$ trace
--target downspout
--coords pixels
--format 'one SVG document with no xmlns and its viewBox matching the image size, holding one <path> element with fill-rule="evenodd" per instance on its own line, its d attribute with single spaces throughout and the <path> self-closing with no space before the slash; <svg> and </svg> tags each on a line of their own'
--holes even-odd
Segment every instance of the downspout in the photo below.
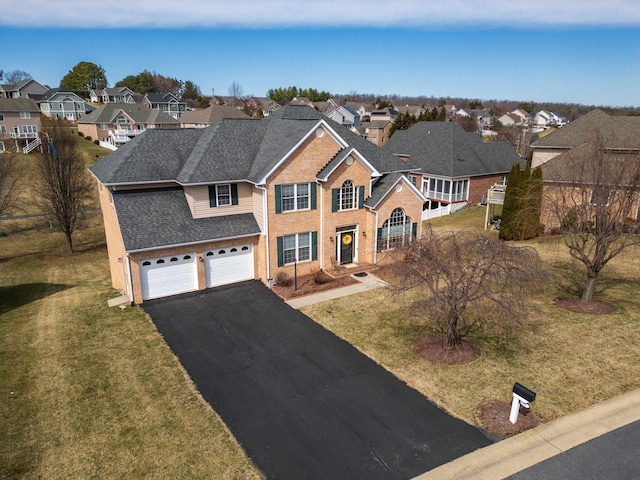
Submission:
<svg viewBox="0 0 640 480">
<path fill-rule="evenodd" d="M 319 186 L 316 180 L 317 190 L 321 191 L 320 192 L 319 199 L 317 197 L 317 201 L 319 201 L 320 206 L 319 210 L 320 216 L 320 238 L 318 242 L 319 243 L 318 247 L 320 248 L 319 261 L 320 259 L 320 267 L 321 271 L 324 264 L 323 259 L 324 261 L 324 253 L 323 242 L 325 237 L 323 217 L 323 206 L 322 189 L 320 184 Z"/>
<path fill-rule="evenodd" d="M 255 187 L 262 191 L 263 191 L 263 218 L 265 239 L 266 259 L 266 265 L 267 285 L 270 290 L 271 288 L 271 283 L 272 279 L 270 273 L 270 264 L 269 247 L 268 208 L 268 200 L 267 191 L 266 187 L 262 187 L 258 185 Z"/>
<path fill-rule="evenodd" d="M 125 270 L 127 289 L 127 294 L 129 298 L 132 305 L 133 305 L 134 301 L 132 289 L 131 269 L 130 266 L 130 256 L 127 251 L 125 258 Z"/>
<path fill-rule="evenodd" d="M 378 211 L 375 211 L 375 219 L 374 236 L 375 240 L 374 241 L 374 265 L 377 265 L 377 244 L 378 236 L 377 232 L 378 228 Z"/>
</svg>

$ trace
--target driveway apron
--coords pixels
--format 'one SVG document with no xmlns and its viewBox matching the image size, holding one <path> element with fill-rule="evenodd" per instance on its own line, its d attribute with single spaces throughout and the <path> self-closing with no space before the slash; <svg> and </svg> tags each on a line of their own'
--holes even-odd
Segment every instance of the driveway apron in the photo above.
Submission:
<svg viewBox="0 0 640 480">
<path fill-rule="evenodd" d="M 350 345 L 286 304 L 259 282 L 251 281 L 201 292 L 145 302 L 143 306 L 204 397 L 221 417 L 257 467 L 270 479 L 408 479 L 491 443 L 481 431 L 451 416 Z"/>
</svg>

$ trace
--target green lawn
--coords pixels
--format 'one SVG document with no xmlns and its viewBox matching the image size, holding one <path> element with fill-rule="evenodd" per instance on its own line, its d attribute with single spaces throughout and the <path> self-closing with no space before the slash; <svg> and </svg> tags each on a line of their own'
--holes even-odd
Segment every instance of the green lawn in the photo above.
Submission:
<svg viewBox="0 0 640 480">
<path fill-rule="evenodd" d="M 148 317 L 138 308 L 109 308 L 105 302 L 116 294 L 110 285 L 104 234 L 99 211 L 91 215 L 87 227 L 76 234 L 77 254 L 68 255 L 63 235 L 49 229 L 40 219 L 1 223 L 10 236 L 0 238 L 0 421 L 0 478 L 185 478 L 238 479 L 261 478 L 217 415 L 202 399 Z"/>
<path fill-rule="evenodd" d="M 324 326 L 349 342 L 422 393 L 455 415 L 471 423 L 477 423 L 474 412 L 479 404 L 492 400 L 510 401 L 512 384 L 517 380 L 538 393 L 532 412 L 544 420 L 550 420 L 633 389 L 640 387 L 640 365 L 638 354 L 640 350 L 640 274 L 639 249 L 630 250 L 607 266 L 598 284 L 595 299 L 608 302 L 616 307 L 616 313 L 598 316 L 572 313 L 554 306 L 554 299 L 578 294 L 584 274 L 579 265 L 570 259 L 566 249 L 559 238 L 545 237 L 521 244 L 531 245 L 538 250 L 552 276 L 552 282 L 546 290 L 532 299 L 534 313 L 518 330 L 518 335 L 507 342 L 478 337 L 470 339 L 481 348 L 481 356 L 470 364 L 453 366 L 435 365 L 414 356 L 407 347 L 413 340 L 425 334 L 421 319 L 412 317 L 406 302 L 399 302 L 386 290 L 378 290 L 306 307 L 303 311 Z M 483 228 L 484 208 L 475 207 L 469 210 L 432 221 L 434 229 Z"/>
</svg>

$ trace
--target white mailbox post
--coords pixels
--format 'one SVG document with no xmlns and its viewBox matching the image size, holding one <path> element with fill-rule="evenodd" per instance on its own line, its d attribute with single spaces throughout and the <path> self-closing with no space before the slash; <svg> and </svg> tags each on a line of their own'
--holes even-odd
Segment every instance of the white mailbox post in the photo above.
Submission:
<svg viewBox="0 0 640 480">
<path fill-rule="evenodd" d="M 513 389 L 513 396 L 509 420 L 514 425 L 517 421 L 520 405 L 526 408 L 530 408 L 530 402 L 535 401 L 536 393 L 520 384 L 521 383 L 515 382 Z"/>
</svg>

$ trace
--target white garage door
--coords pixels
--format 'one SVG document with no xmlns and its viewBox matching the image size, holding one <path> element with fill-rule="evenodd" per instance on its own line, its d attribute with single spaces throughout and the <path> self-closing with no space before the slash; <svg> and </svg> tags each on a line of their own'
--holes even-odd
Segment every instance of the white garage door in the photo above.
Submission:
<svg viewBox="0 0 640 480">
<path fill-rule="evenodd" d="M 242 245 L 212 250 L 205 253 L 205 266 L 207 286 L 210 287 L 230 283 L 253 279 L 254 277 L 254 266 L 252 250 L 252 244 L 247 245 Z"/>
<path fill-rule="evenodd" d="M 198 289 L 196 257 L 194 253 L 171 256 L 154 258 L 146 260 L 141 263 L 140 273 L 143 299 L 151 299 L 196 290 Z"/>
</svg>

